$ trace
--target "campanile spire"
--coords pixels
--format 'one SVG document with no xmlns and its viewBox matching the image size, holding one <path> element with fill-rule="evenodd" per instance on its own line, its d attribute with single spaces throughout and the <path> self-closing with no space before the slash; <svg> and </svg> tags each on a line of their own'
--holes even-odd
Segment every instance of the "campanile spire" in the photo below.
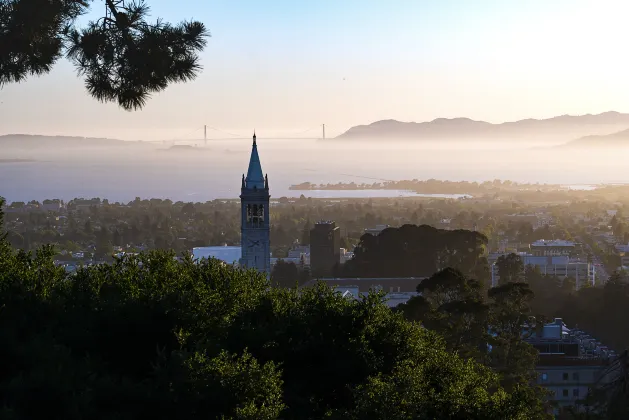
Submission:
<svg viewBox="0 0 629 420">
<path fill-rule="evenodd" d="M 240 266 L 244 268 L 253 268 L 270 276 L 270 240 L 269 197 L 268 179 L 263 173 L 258 153 L 255 130 L 254 130 L 252 147 L 247 174 L 243 176 L 241 188 L 241 253 Z"/>
</svg>

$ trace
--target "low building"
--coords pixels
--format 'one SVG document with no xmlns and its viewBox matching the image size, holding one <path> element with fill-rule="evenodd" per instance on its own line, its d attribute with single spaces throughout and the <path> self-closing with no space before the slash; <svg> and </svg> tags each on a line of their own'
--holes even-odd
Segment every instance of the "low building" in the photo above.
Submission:
<svg viewBox="0 0 629 420">
<path fill-rule="evenodd" d="M 65 208 L 60 201 L 50 201 L 52 202 L 47 202 L 40 205 L 40 210 L 48 212 L 48 211 L 53 212 L 59 212 L 65 209 Z"/>
<path fill-rule="evenodd" d="M 389 291 L 383 288 L 381 284 L 370 284 L 374 287 L 365 287 L 367 283 L 361 281 L 366 279 L 333 279 L 328 282 L 328 279 L 323 280 L 337 292 L 348 298 L 359 299 L 369 293 L 370 290 L 378 291 L 383 289 L 386 293 L 385 298 L 385 303 L 392 308 L 405 303 L 413 297 L 420 294 L 416 291 L 400 291 L 403 286 L 389 286 Z M 332 280 L 347 280 L 349 284 L 343 285 L 339 285 Z M 373 280 L 383 280 L 385 283 L 389 281 L 396 283 L 399 279 L 370 279 Z M 307 282 L 304 287 L 312 286 L 315 282 Z M 412 283 L 414 284 L 421 280 L 413 278 Z M 357 281 L 350 281 L 352 280 L 359 280 Z"/>
<path fill-rule="evenodd" d="M 378 225 L 377 224 L 375 228 L 368 228 L 364 229 L 364 234 L 370 234 L 374 236 L 378 236 L 382 231 L 390 227 L 389 225 L 385 224 L 382 225 Z"/>
<path fill-rule="evenodd" d="M 584 401 L 590 390 L 616 379 L 610 368 L 616 361 L 618 356 L 615 352 L 598 342 L 581 330 L 567 328 L 561 318 L 556 318 L 552 323 L 544 325 L 540 335 L 534 334 L 525 340 L 539 352 L 538 361 L 536 365 L 537 377 L 537 383 L 551 392 L 551 402 L 555 404 L 557 414 L 567 407 L 573 407 L 581 411 L 584 407 Z"/>
<path fill-rule="evenodd" d="M 519 253 L 525 267 L 531 265 L 539 267 L 541 274 L 556 277 L 560 279 L 571 277 L 575 279 L 576 286 L 577 290 L 587 283 L 593 286 L 596 286 L 596 265 L 579 259 L 572 259 L 568 256 L 538 256 L 527 254 Z M 498 256 L 507 254 L 493 254 L 490 256 L 491 272 L 491 281 L 492 287 L 496 287 L 499 283 L 500 278 L 497 263 L 496 263 Z"/>
<path fill-rule="evenodd" d="M 554 256 L 575 255 L 576 245 L 573 241 L 559 240 L 539 240 L 530 244 L 531 254 L 535 256 Z"/>
<path fill-rule="evenodd" d="M 241 256 L 241 246 L 209 246 L 207 247 L 196 247 L 192 249 L 193 259 L 198 260 L 205 258 L 215 258 L 229 264 L 237 266 Z"/>
<path fill-rule="evenodd" d="M 340 263 L 343 264 L 350 260 L 354 257 L 354 253 L 344 248 L 341 248 L 340 251 Z"/>
<path fill-rule="evenodd" d="M 297 245 L 288 251 L 288 253 L 287 257 L 290 258 L 296 258 L 298 259 L 302 257 L 307 257 L 308 261 L 310 258 L 310 246 L 306 245 Z"/>
<path fill-rule="evenodd" d="M 383 291 L 389 293 L 415 293 L 418 285 L 424 280 L 424 277 L 394 277 L 390 278 L 324 278 L 311 280 L 303 285 L 303 287 L 312 287 L 317 281 L 321 281 L 333 288 L 358 287 L 359 293 L 367 293 L 371 290 Z"/>
<path fill-rule="evenodd" d="M 615 249 L 619 256 L 620 256 L 621 262 L 621 266 L 624 267 L 628 267 L 629 265 L 629 244 L 618 244 L 620 245 L 615 245 Z"/>
</svg>

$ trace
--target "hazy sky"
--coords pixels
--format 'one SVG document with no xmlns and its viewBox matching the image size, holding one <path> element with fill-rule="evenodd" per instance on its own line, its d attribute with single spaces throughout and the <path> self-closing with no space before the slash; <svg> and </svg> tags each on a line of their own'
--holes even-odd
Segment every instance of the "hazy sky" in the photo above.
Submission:
<svg viewBox="0 0 629 420">
<path fill-rule="evenodd" d="M 391 118 L 406 121 L 422 121 L 442 117 L 463 116 L 495 122 L 569 114 L 597 113 L 612 110 L 629 113 L 628 0 L 531 0 L 526 1 L 330 0 L 292 1 L 224 0 L 149 0 L 153 16 L 172 21 L 192 18 L 203 21 L 213 34 L 203 55 L 204 72 L 192 83 L 170 86 L 166 91 L 150 100 L 142 111 L 126 112 L 112 104 L 104 105 L 88 96 L 69 62 L 60 61 L 51 74 L 0 89 L 0 133 L 29 133 L 104 136 L 132 139 L 200 138 L 203 124 L 231 132 L 249 134 L 254 127 L 260 136 L 295 133 L 326 123 L 328 135 L 337 135 L 351 126 Z M 104 8 L 97 0 L 97 16 Z M 220 135 L 209 130 L 209 137 Z"/>
</svg>

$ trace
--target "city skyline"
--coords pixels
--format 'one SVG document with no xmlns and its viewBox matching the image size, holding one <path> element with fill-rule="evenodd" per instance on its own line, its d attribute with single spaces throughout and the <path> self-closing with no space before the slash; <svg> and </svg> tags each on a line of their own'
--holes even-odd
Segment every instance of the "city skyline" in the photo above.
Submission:
<svg viewBox="0 0 629 420">
<path fill-rule="evenodd" d="M 152 98 L 142 111 L 126 112 L 111 104 L 102 104 L 89 97 L 71 65 L 61 59 L 49 75 L 29 78 L 25 83 L 5 85 L 0 92 L 0 134 L 18 133 L 95 136 L 129 139 L 177 139 L 197 129 L 196 139 L 201 137 L 203 124 L 248 137 L 253 126 L 270 136 L 287 135 L 326 124 L 326 132 L 331 138 L 354 126 L 379 120 L 428 121 L 437 118 L 465 117 L 497 123 L 528 118 L 548 118 L 563 114 L 579 115 L 609 111 L 628 112 L 629 83 L 626 79 L 629 63 L 618 51 L 618 43 L 629 36 L 621 21 L 628 7 L 619 1 L 557 1 L 550 4 L 537 0 L 521 4 L 503 4 L 492 0 L 468 4 L 462 1 L 428 2 L 400 1 L 392 8 L 381 2 L 342 2 L 323 1 L 306 5 L 279 1 L 263 5 L 250 1 L 234 3 L 216 1 L 199 4 L 190 0 L 178 2 L 177 7 L 163 0 L 151 0 L 152 17 L 172 22 L 193 18 L 204 22 L 212 35 L 201 58 L 204 69 L 196 81 L 172 86 Z M 99 18 L 94 11 L 82 20 Z"/>
</svg>

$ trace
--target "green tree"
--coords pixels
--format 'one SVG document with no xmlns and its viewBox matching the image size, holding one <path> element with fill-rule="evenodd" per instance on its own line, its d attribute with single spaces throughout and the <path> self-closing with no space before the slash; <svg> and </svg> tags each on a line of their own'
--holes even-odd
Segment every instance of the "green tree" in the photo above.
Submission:
<svg viewBox="0 0 629 420">
<path fill-rule="evenodd" d="M 203 24 L 194 20 L 174 25 L 165 23 L 159 19 L 152 23 L 147 22 L 149 9 L 143 0 L 123 3 L 115 0 L 106 0 L 94 3 L 104 4 L 105 15 L 96 21 L 89 22 L 85 28 L 77 28 L 77 19 L 89 11 L 93 2 L 88 0 L 4 0 L 0 5 L 0 85 L 22 81 L 30 75 L 41 75 L 49 72 L 58 59 L 64 55 L 73 62 L 79 73 L 85 76 L 85 85 L 90 95 L 102 102 L 116 102 L 127 111 L 143 107 L 150 95 L 164 90 L 169 84 L 194 79 L 200 70 L 198 54 L 206 45 L 208 34 Z"/>
<path fill-rule="evenodd" d="M 84 233 L 89 236 L 93 234 L 93 230 L 91 222 L 92 221 L 88 218 L 85 223 L 84 226 Z"/>
<path fill-rule="evenodd" d="M 271 282 L 273 286 L 281 287 L 294 288 L 299 282 L 300 277 L 298 268 L 295 263 L 291 262 L 287 262 L 279 258 L 273 267 L 271 274 Z"/>
<path fill-rule="evenodd" d="M 535 364 L 537 360 L 537 352 L 531 345 L 522 340 L 527 330 L 532 331 L 534 324 L 530 307 L 534 294 L 526 283 L 509 282 L 489 290 L 490 306 L 490 317 L 491 341 L 490 364 L 501 377 L 501 381 L 506 388 L 510 389 L 517 384 L 527 384 L 535 378 Z"/>
<path fill-rule="evenodd" d="M 420 321 L 428 328 L 439 333 L 444 339 L 448 350 L 458 353 L 464 359 L 472 358 L 477 361 L 482 362 L 486 359 L 487 349 L 488 307 L 483 301 L 483 290 L 481 285 L 478 281 L 466 278 L 459 270 L 447 268 L 436 273 L 429 278 L 424 280 L 416 287 L 420 295 L 412 298 L 399 308 L 409 320 Z"/>
<path fill-rule="evenodd" d="M 520 282 L 521 280 L 524 269 L 524 265 L 520 256 L 513 253 L 505 255 L 501 255 L 496 262 L 498 269 L 499 281 L 501 285 L 509 282 Z"/>
<path fill-rule="evenodd" d="M 183 352 L 176 353 L 170 378 L 184 385 L 175 391 L 180 409 L 178 416 L 185 418 L 195 418 L 202 413 L 207 418 L 222 418 L 250 420 L 267 419 L 277 419 L 285 406 L 281 401 L 282 383 L 280 371 L 271 361 L 261 366 L 255 358 L 246 352 L 241 356 L 230 355 L 223 351 L 217 357 L 209 358 L 202 353 L 187 354 Z"/>
<path fill-rule="evenodd" d="M 0 243 L 1 243 L 6 241 L 7 233 L 4 229 L 4 212 L 5 200 L 1 195 L 0 198 Z"/>
<path fill-rule="evenodd" d="M 523 387 L 518 387 L 508 394 L 503 391 L 491 393 L 486 390 L 497 386 L 497 378 L 486 369 L 460 359 L 450 359 L 441 355 L 427 363 L 415 363 L 409 360 L 399 364 L 391 374 L 373 377 L 364 385 L 359 386 L 356 391 L 356 408 L 346 413 L 345 418 L 354 419 L 387 419 L 394 420 L 431 419 L 450 419 L 454 418 L 498 420 L 507 419 L 551 418 L 542 411 L 534 412 L 526 404 L 526 395 L 528 391 Z M 435 388 L 441 391 L 435 393 Z"/>
<path fill-rule="evenodd" d="M 496 418 L 539 418 L 529 409 L 533 404 L 516 392 L 507 395 L 490 372 L 471 361 L 466 363 L 445 350 L 438 335 L 406 320 L 383 304 L 384 294 L 371 294 L 361 299 L 347 299 L 322 284 L 299 291 L 268 287 L 268 280 L 261 274 L 232 268 L 212 259 L 195 263 L 188 254 L 178 261 L 173 253 L 157 252 L 115 259 L 113 263 L 79 269 L 71 278 L 52 262 L 52 249 L 46 246 L 34 255 L 2 247 L 0 266 L 0 356 L 4 363 L 0 375 L 0 415 L 17 419 L 48 418 L 183 418 L 306 419 L 359 417 L 382 411 L 366 398 L 370 397 L 385 407 L 405 396 L 420 396 L 409 406 L 406 418 L 467 418 L 467 414 Z"/>
</svg>

